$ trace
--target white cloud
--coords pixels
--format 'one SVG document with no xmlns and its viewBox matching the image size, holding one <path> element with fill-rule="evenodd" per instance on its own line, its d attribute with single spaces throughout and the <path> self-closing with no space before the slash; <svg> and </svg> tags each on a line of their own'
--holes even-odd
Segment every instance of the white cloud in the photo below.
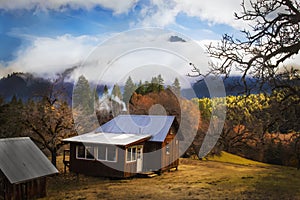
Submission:
<svg viewBox="0 0 300 200">
<path fill-rule="evenodd" d="M 32 42 L 30 46 L 17 52 L 17 56 L 15 60 L 9 63 L 0 63 L 0 76 L 4 76 L 13 72 L 29 72 L 49 77 L 68 68 L 85 64 L 81 72 L 91 79 L 97 80 L 101 74 L 104 76 L 100 79 L 106 82 L 121 81 L 125 81 L 128 74 L 131 74 L 136 80 L 141 79 L 148 79 L 159 74 L 163 74 L 166 79 L 169 74 L 171 80 L 173 80 L 176 73 L 184 77 L 190 70 L 189 62 L 193 62 L 200 68 L 201 72 L 205 72 L 208 68 L 206 59 L 209 58 L 197 46 L 193 41 L 186 38 L 186 43 L 179 42 L 169 43 L 168 39 L 172 33 L 167 34 L 158 30 L 151 32 L 141 30 L 131 31 L 116 35 L 98 47 L 99 43 L 103 42 L 106 37 L 100 36 L 80 36 L 64 35 L 53 38 L 45 37 L 31 37 Z M 203 40 L 195 42 L 205 51 L 205 46 L 210 44 L 217 45 L 218 40 Z M 300 64 L 300 57 L 298 54 L 284 64 L 288 65 Z M 167 66 L 164 68 L 159 69 L 159 66 Z M 109 69 L 102 74 L 107 66 Z M 216 62 L 219 60 L 211 60 Z M 112 61 L 111 59 L 117 59 Z"/>
<path fill-rule="evenodd" d="M 207 70 L 208 61 L 202 50 L 197 43 L 189 39 L 179 35 L 181 37 L 187 41 L 185 42 L 170 42 L 169 38 L 176 33 L 166 31 L 162 29 L 138 29 L 136 30 L 122 33 L 107 41 L 93 51 L 84 65 L 76 72 L 75 78 L 83 74 L 90 80 L 97 80 L 97 82 L 104 82 L 112 84 L 118 82 L 120 86 L 125 82 L 129 75 L 136 81 L 142 80 L 146 80 L 150 81 L 152 77 L 162 74 L 167 84 L 174 81 L 175 76 L 182 80 L 181 83 L 184 83 L 183 79 L 188 79 L 187 74 L 191 72 L 191 66 L 189 65 L 190 61 L 200 68 L 202 73 Z M 186 84 L 182 87 L 188 87 Z"/>
<path fill-rule="evenodd" d="M 1 70 L 3 74 L 2 75 L 16 71 L 28 72 L 40 74 L 54 75 L 55 73 L 63 71 L 63 70 L 80 64 L 96 46 L 102 39 L 101 37 L 82 36 L 76 37 L 69 35 L 64 35 L 53 38 L 41 37 L 37 37 L 32 39 L 32 43 L 28 48 L 22 49 L 17 52 L 17 57 L 14 61 L 4 64 L 7 66 L 2 65 Z"/>
<path fill-rule="evenodd" d="M 137 29 L 137 30 L 126 32 L 119 34 L 112 34 L 113 37 L 102 43 L 108 36 L 82 36 L 76 37 L 68 34 L 52 38 L 46 37 L 21 36 L 31 40 L 31 45 L 18 51 L 16 55 L 16 59 L 6 64 L 0 65 L 1 72 L 0 76 L 4 76 L 8 73 L 15 72 L 28 72 L 33 73 L 47 77 L 52 77 L 56 74 L 63 71 L 68 68 L 76 66 L 83 66 L 77 71 L 79 75 L 82 73 L 88 78 L 96 81 L 107 67 L 112 68 L 105 72 L 105 77 L 101 78 L 107 82 L 119 80 L 127 74 L 135 71 L 140 73 L 139 69 L 145 65 L 152 66 L 168 66 L 170 69 L 183 76 L 190 72 L 189 62 L 200 63 L 196 65 L 203 67 L 206 62 L 202 56 L 201 49 L 197 44 L 187 38 L 183 38 L 188 42 L 168 42 L 170 36 L 176 34 L 160 29 Z M 158 72 L 152 71 L 151 68 L 146 77 L 144 73 L 143 78 L 147 79 L 157 75 Z M 170 80 L 175 80 L 171 75 Z M 76 72 L 72 78 L 77 76 Z"/>
<path fill-rule="evenodd" d="M 284 66 L 288 66 L 293 67 L 299 69 L 300 69 L 300 54 L 297 54 L 288 59 L 283 63 Z"/>
<path fill-rule="evenodd" d="M 1 0 L 0 3 L 0 8 L 9 10 L 16 9 L 27 9 L 38 8 L 43 10 L 52 9 L 59 10 L 63 10 L 63 7 L 68 5 L 69 6 L 73 8 L 81 8 L 90 9 L 96 6 L 101 6 L 105 8 L 113 10 L 114 14 L 119 14 L 126 13 L 135 6 L 138 1 L 139 0 L 83 0 L 12 0 Z"/>
<path fill-rule="evenodd" d="M 241 9 L 241 0 L 229 0 L 225 1 L 217 0 L 208 0 L 210 1 L 202 0 L 191 0 L 187 1 L 179 0 L 167 0 L 169 1 L 161 0 L 151 0 L 151 4 L 144 6 L 140 14 L 140 19 L 137 25 L 148 26 L 165 26 L 171 24 L 176 24 L 176 17 L 182 13 L 190 17 L 194 17 L 207 21 L 212 24 L 226 24 L 235 28 L 240 28 L 245 27 L 244 22 L 236 21 L 234 17 L 234 12 L 240 13 Z"/>
<path fill-rule="evenodd" d="M 234 27 L 238 27 L 240 26 L 239 22 L 235 20 L 234 16 L 234 12 L 238 12 L 238 14 L 241 10 L 241 0 L 226 0 L 228 1 L 212 0 L 207 1 L 203 0 L 193 0 L 187 1 L 175 0 L 177 5 L 177 9 L 189 16 L 193 17 L 197 17 L 201 19 L 202 20 L 206 20 L 211 23 L 221 23 L 229 25 Z"/>
</svg>

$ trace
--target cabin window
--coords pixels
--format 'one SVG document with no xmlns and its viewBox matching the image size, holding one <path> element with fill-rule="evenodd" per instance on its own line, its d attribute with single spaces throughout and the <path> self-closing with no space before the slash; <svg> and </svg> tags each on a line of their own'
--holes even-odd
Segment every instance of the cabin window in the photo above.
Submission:
<svg viewBox="0 0 300 200">
<path fill-rule="evenodd" d="M 105 161 L 109 161 L 116 162 L 117 160 L 117 150 L 115 146 L 105 146 L 101 145 L 103 146 L 98 146 L 98 160 Z"/>
<path fill-rule="evenodd" d="M 129 162 L 135 161 L 140 158 L 141 158 L 141 152 L 142 154 L 141 149 L 142 149 L 141 146 L 132 146 L 134 147 L 130 147 L 126 149 L 127 152 L 126 157 L 126 161 Z"/>
<path fill-rule="evenodd" d="M 168 143 L 166 146 L 166 154 L 170 154 L 170 145 Z"/>
<path fill-rule="evenodd" d="M 137 148 L 137 159 L 141 159 L 142 157 L 142 147 L 138 147 L 140 148 Z"/>
<path fill-rule="evenodd" d="M 109 146 L 106 148 L 107 152 L 107 160 L 110 161 L 116 161 L 116 155 L 117 151 L 116 153 L 116 147 L 110 146 Z"/>
<path fill-rule="evenodd" d="M 136 160 L 136 148 L 132 148 L 132 160 Z"/>
<path fill-rule="evenodd" d="M 88 160 L 94 159 L 95 148 L 92 146 L 85 146 L 79 145 L 81 146 L 77 146 L 76 151 L 77 151 L 76 156 L 77 154 L 77 159 L 90 159 Z"/>
<path fill-rule="evenodd" d="M 84 159 L 85 157 L 85 147 L 83 146 L 77 146 L 77 158 L 81 158 Z"/>
<path fill-rule="evenodd" d="M 94 159 L 94 147 L 90 146 L 86 146 L 86 159 Z"/>
<path fill-rule="evenodd" d="M 106 146 L 98 146 L 98 160 L 106 160 Z"/>
<path fill-rule="evenodd" d="M 128 148 L 127 151 L 127 160 L 128 162 L 132 161 L 132 148 Z"/>
</svg>

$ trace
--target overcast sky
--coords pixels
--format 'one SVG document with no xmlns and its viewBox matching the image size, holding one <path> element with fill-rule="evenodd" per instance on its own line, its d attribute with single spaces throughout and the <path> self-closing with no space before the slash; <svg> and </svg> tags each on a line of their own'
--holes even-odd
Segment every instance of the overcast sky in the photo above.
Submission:
<svg viewBox="0 0 300 200">
<path fill-rule="evenodd" d="M 175 31 L 184 35 L 191 40 L 182 45 L 190 44 L 190 42 L 195 42 L 201 46 L 221 39 L 222 34 L 227 33 L 239 36 L 239 30 L 247 25 L 234 19 L 234 12 L 240 12 L 240 0 L 126 0 L 12 0 L 0 0 L 0 76 L 4 76 L 8 73 L 15 71 L 29 72 L 41 75 L 54 74 L 70 67 L 83 65 L 98 45 L 114 37 L 120 32 L 143 27 L 159 27 Z M 167 65 L 171 63 L 162 61 L 161 63 L 155 61 L 154 65 Z M 155 44 L 162 44 L 162 39 L 153 39 Z M 119 73 L 128 74 L 128 70 L 121 71 L 127 67 L 121 67 Z M 125 37 L 118 37 L 125 41 L 132 40 Z M 124 62 L 130 63 L 129 58 L 123 58 Z M 120 66 L 122 62 L 119 61 L 113 64 Z M 185 48 L 178 43 L 177 48 Z M 157 57 L 150 57 L 159 61 Z M 143 57 L 139 51 L 138 56 Z M 113 52 L 114 48 L 108 50 Z M 166 37 L 164 42 L 168 42 Z"/>
</svg>

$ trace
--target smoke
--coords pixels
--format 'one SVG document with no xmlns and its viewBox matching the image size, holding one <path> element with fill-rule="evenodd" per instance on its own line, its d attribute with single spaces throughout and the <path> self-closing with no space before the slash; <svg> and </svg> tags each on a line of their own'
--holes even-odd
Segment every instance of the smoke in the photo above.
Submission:
<svg viewBox="0 0 300 200">
<path fill-rule="evenodd" d="M 122 104 L 122 111 L 127 111 L 126 105 L 124 101 L 121 100 L 118 96 L 112 95 L 111 98 L 112 100 L 120 104 L 121 106 Z"/>
<path fill-rule="evenodd" d="M 104 110 L 109 112 L 113 110 L 114 109 L 113 106 L 113 102 L 115 102 L 119 104 L 119 106 L 120 104 L 122 108 L 121 110 L 122 112 L 126 112 L 127 110 L 125 102 L 121 100 L 118 96 L 112 95 L 111 96 L 107 94 L 103 94 L 101 98 L 99 100 L 99 105 L 98 110 L 102 111 Z"/>
</svg>

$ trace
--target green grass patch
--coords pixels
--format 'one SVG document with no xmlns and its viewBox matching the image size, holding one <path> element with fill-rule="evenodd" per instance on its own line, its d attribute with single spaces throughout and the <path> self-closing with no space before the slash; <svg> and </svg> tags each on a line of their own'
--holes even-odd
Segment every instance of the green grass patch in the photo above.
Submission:
<svg viewBox="0 0 300 200">
<path fill-rule="evenodd" d="M 247 165 L 264 166 L 268 166 L 268 164 L 263 163 L 247 159 L 233 154 L 222 151 L 220 156 L 211 156 L 207 158 L 207 160 L 214 161 L 229 163 L 243 165 Z"/>
</svg>

